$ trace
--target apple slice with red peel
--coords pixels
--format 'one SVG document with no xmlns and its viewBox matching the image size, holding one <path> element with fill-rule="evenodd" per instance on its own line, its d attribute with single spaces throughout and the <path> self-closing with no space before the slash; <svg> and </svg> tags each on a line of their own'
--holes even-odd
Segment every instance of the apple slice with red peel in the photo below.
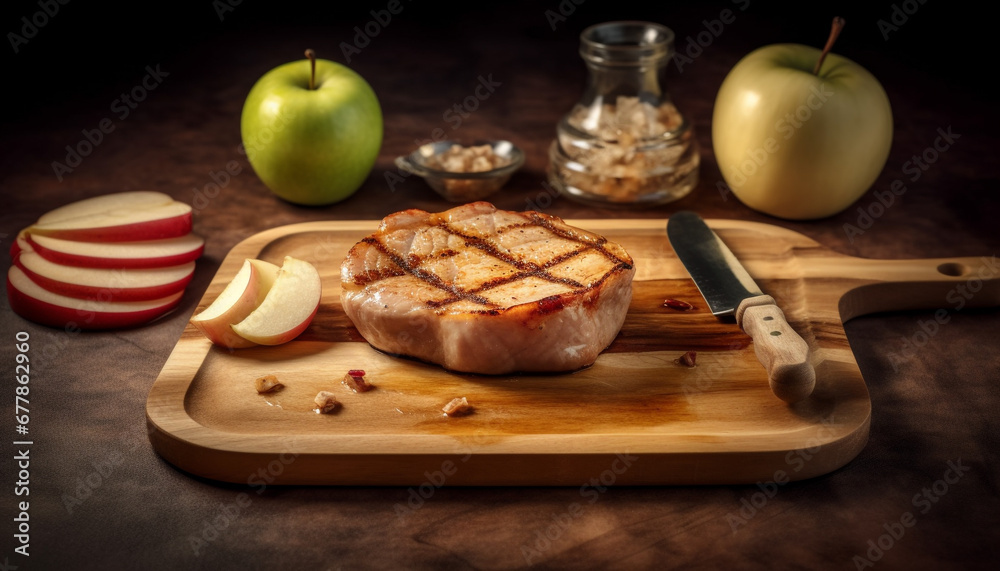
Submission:
<svg viewBox="0 0 1000 571">
<path fill-rule="evenodd" d="M 266 261 L 248 258 L 235 276 L 209 306 L 191 318 L 191 323 L 215 344 L 232 349 L 250 347 L 258 344 L 236 334 L 231 326 L 242 321 L 261 304 L 272 287 L 279 273 L 279 267 Z"/>
<path fill-rule="evenodd" d="M 45 213 L 38 219 L 37 223 L 44 224 L 63 222 L 76 218 L 116 211 L 146 209 L 171 203 L 175 200 L 170 196 L 161 192 L 149 191 L 129 191 L 102 195 L 84 199 L 61 206 Z"/>
<path fill-rule="evenodd" d="M 204 248 L 204 239 L 190 232 L 180 237 L 145 241 L 100 243 L 65 240 L 41 235 L 32 235 L 25 232 L 23 238 L 33 251 L 51 262 L 67 265 L 96 268 L 152 268 L 179 265 L 196 260 L 202 255 Z"/>
<path fill-rule="evenodd" d="M 7 288 L 8 298 L 13 311 L 25 319 L 44 325 L 63 328 L 72 326 L 84 330 L 93 330 L 132 327 L 148 323 L 160 317 L 177 306 L 183 295 L 183 291 L 155 300 L 123 302 L 106 302 L 68 297 L 51 292 L 32 281 L 18 266 L 12 266 L 8 271 Z"/>
<path fill-rule="evenodd" d="M 9 253 L 13 262 L 23 251 L 34 251 L 27 239 L 24 230 L 17 235 L 17 236 L 11 246 Z"/>
<path fill-rule="evenodd" d="M 243 338 L 261 345 L 278 345 L 292 340 L 305 330 L 317 313 L 322 294 L 321 279 L 313 264 L 286 255 L 272 287 L 260 305 L 243 320 L 232 326 L 233 331 Z"/>
<path fill-rule="evenodd" d="M 177 237 L 190 233 L 192 228 L 191 207 L 185 203 L 173 201 L 163 204 L 140 207 L 123 206 L 100 212 L 91 212 L 88 207 L 87 214 L 74 217 L 65 217 L 61 216 L 56 219 L 44 216 L 38 222 L 27 229 L 30 234 L 47 236 L 68 240 L 99 242 L 124 242 L 161 239 Z"/>
<path fill-rule="evenodd" d="M 15 265 L 19 268 L 34 282 L 48 290 L 64 296 L 105 301 L 133 301 L 159 299 L 184 289 L 191 280 L 196 266 L 194 262 L 161 268 L 125 269 L 87 268 L 57 264 L 47 260 L 34 251 L 22 250 L 14 260 Z"/>
</svg>

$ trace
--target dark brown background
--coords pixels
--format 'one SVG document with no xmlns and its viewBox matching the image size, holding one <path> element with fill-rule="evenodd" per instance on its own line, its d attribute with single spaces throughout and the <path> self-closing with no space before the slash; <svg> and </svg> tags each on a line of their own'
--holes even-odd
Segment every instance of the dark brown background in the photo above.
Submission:
<svg viewBox="0 0 1000 571">
<path fill-rule="evenodd" d="M 504 84 L 452 134 L 463 139 L 509 138 L 527 150 L 528 162 L 495 204 L 520 210 L 544 193 L 545 152 L 557 121 L 581 94 L 585 71 L 576 51 L 579 30 L 608 19 L 649 19 L 674 28 L 681 49 L 726 7 L 737 17 L 681 74 L 671 67 L 669 91 L 695 124 L 702 151 L 701 183 L 695 192 L 677 204 L 651 209 L 600 210 L 557 199 L 546 211 L 566 217 L 666 217 L 678 209 L 693 209 L 708 217 L 763 221 L 795 229 L 842 253 L 877 258 L 972 256 L 1000 254 L 996 98 L 990 83 L 988 16 L 945 2 L 926 2 L 886 41 L 875 22 L 892 17 L 893 2 L 877 2 L 851 13 L 836 51 L 866 66 L 882 81 L 894 108 L 895 138 L 891 156 L 873 189 L 843 214 L 816 222 L 785 222 L 756 213 L 715 190 L 720 175 L 711 150 L 710 123 L 714 96 L 728 69 L 755 46 L 788 41 L 823 45 L 833 12 L 797 4 L 679 3 L 641 9 L 626 2 L 587 0 L 553 30 L 544 16 L 560 2 L 501 3 L 453 12 L 411 1 L 350 64 L 374 86 L 384 108 L 384 148 L 370 179 L 352 199 L 326 208 L 301 208 L 273 198 L 238 152 L 240 107 L 255 79 L 274 66 L 299 58 L 305 46 L 343 63 L 340 47 L 386 2 L 333 9 L 241 2 L 221 20 L 207 1 L 167 7 L 120 3 L 68 3 L 17 53 L 4 46 L 5 102 L 0 159 L 0 247 L 49 208 L 77 199 L 120 190 L 153 189 L 188 202 L 234 159 L 243 169 L 195 219 L 195 230 L 207 239 L 207 250 L 179 312 L 142 329 L 70 336 L 23 321 L 2 301 L 1 363 L 12 368 L 15 332 L 28 331 L 32 341 L 30 498 L 14 497 L 14 447 L 0 444 L 4 481 L 0 487 L 0 558 L 23 568 L 516 568 L 527 566 L 521 547 L 537 548 L 538 535 L 582 499 L 578 488 L 443 489 L 405 518 L 393 511 L 410 497 L 406 488 L 269 488 L 259 496 L 250 488 L 194 479 L 158 459 L 145 438 L 145 396 L 226 252 L 241 239 L 267 228 L 307 220 L 377 218 L 404 207 L 441 209 L 447 206 L 420 181 L 411 178 L 391 193 L 383 177 L 392 160 L 439 127 L 451 130 L 442 113 L 471 93 L 481 73 Z M 1000 558 L 995 532 L 1000 524 L 1000 413 L 1000 312 L 957 310 L 913 359 L 894 359 L 934 311 L 862 317 L 845 326 L 872 394 L 871 442 L 854 461 L 831 475 L 784 486 L 735 533 L 730 522 L 759 487 L 610 488 L 530 562 L 545 568 L 776 568 L 849 568 L 907 511 L 918 519 L 875 564 L 879 568 L 986 568 Z M 896 179 L 906 178 L 902 165 L 948 127 L 962 137 L 864 234 L 850 242 L 842 229 Z M 61 183 L 50 164 L 107 116 L 117 128 Z M 156 64 L 170 74 L 126 120 L 118 122 L 109 105 Z M 911 501 L 958 460 L 970 469 L 925 514 Z M 13 504 L 24 498 L 31 502 L 31 558 L 13 554 Z M 14 33 L 39 8 L 37 2 L 16 2 L 4 7 L 3 30 Z M 4 377 L 0 434 L 13 440 L 13 380 Z M 238 507 L 239 515 L 195 552 L 190 538 L 201 537 L 208 522 Z M 103 470 L 99 485 L 70 512 L 63 499 Z"/>
</svg>

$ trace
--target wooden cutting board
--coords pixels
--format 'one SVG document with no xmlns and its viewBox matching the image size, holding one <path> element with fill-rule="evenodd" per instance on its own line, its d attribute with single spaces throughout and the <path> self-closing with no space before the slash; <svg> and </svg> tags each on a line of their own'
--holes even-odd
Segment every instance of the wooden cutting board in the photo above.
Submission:
<svg viewBox="0 0 1000 571">
<path fill-rule="evenodd" d="M 864 313 L 915 308 L 949 308 L 962 285 L 982 287 L 967 303 L 979 306 L 1000 305 L 1000 270 L 992 259 L 868 260 L 836 254 L 800 234 L 771 225 L 727 220 L 708 221 L 765 291 L 776 299 L 791 324 L 810 345 L 818 382 L 813 397 L 791 406 L 773 396 L 750 340 L 736 325 L 713 317 L 667 241 L 664 220 L 577 220 L 569 222 L 623 244 L 635 260 L 634 298 L 620 335 L 591 368 L 568 374 L 489 377 L 448 372 L 436 366 L 380 353 L 366 344 L 340 308 L 339 266 L 350 247 L 377 227 L 378 221 L 316 222 L 279 227 L 248 238 L 230 251 L 199 304 L 198 312 L 215 298 L 248 257 L 280 264 L 285 254 L 306 260 L 318 267 L 323 281 L 323 300 L 314 321 L 302 335 L 286 345 L 230 351 L 213 346 L 189 323 L 147 396 L 147 417 L 152 445 L 163 458 L 186 472 L 213 479 L 250 484 L 414 485 L 619 485 L 748 483 L 795 480 L 823 475 L 848 463 L 867 443 L 872 403 L 841 323 Z M 376 390 L 355 395 L 340 384 L 348 369 L 364 369 Z M 336 415 L 316 414 L 312 400 L 319 390 L 335 391 L 343 405 Z M 456 396 L 466 396 L 476 412 L 466 417 L 446 417 L 441 407 Z M 274 395 L 257 395 L 253 380 L 265 374 L 275 374 L 287 387 Z M 685 312 L 663 307 L 666 298 L 690 302 L 695 308 Z M 685 351 L 698 351 L 693 369 L 676 362 Z"/>
</svg>

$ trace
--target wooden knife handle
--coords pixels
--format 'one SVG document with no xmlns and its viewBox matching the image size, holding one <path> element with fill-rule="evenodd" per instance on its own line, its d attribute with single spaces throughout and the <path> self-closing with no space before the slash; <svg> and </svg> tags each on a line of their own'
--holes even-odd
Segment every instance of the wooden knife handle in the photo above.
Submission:
<svg viewBox="0 0 1000 571">
<path fill-rule="evenodd" d="M 809 360 L 809 345 L 788 324 L 782 311 L 771 296 L 763 295 L 745 299 L 736 310 L 737 323 L 754 341 L 754 347 L 757 358 L 764 366 L 768 373 L 770 387 L 776 396 L 790 404 L 806 398 L 811 394 L 815 385 L 815 371 Z"/>
</svg>

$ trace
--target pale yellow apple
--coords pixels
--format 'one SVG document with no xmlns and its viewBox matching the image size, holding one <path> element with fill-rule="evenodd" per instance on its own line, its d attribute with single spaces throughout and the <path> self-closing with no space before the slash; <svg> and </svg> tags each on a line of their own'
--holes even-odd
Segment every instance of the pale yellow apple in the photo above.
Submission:
<svg viewBox="0 0 1000 571">
<path fill-rule="evenodd" d="M 241 337 L 260 345 L 278 345 L 292 340 L 308 327 L 318 310 L 322 293 L 321 280 L 318 272 L 311 263 L 286 255 L 272 287 L 258 307 L 243 320 L 232 326 L 232 330 Z"/>
<path fill-rule="evenodd" d="M 828 54 L 818 76 L 811 73 L 822 51 L 805 45 L 782 44 L 767 46 L 754 51 L 738 62 L 723 81 L 714 106 L 712 131 L 714 152 L 723 177 L 735 196 L 751 208 L 780 218 L 804 220 L 827 217 L 846 209 L 871 187 L 886 163 L 893 137 L 893 122 L 890 104 L 886 93 L 874 76 L 858 64 L 835 54 Z"/>
<path fill-rule="evenodd" d="M 219 295 L 206 309 L 191 318 L 191 323 L 215 344 L 232 349 L 249 347 L 257 344 L 238 335 L 232 330 L 231 326 L 242 321 L 261 304 L 272 287 L 279 273 L 279 267 L 266 261 L 254 259 L 247 259 L 241 268 Z"/>
</svg>

